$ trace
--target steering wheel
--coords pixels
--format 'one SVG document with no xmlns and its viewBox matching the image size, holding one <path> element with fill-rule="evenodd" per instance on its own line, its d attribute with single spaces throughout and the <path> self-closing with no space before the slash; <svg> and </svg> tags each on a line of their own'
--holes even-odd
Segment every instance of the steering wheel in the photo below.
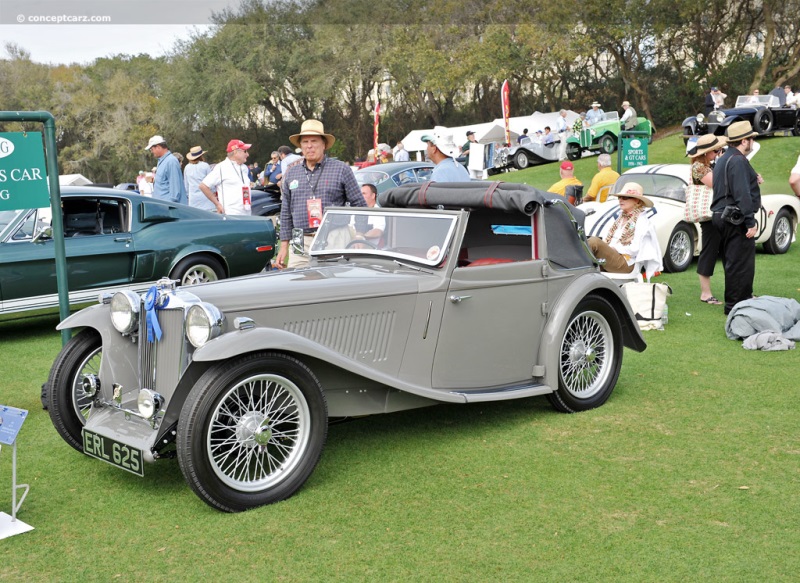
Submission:
<svg viewBox="0 0 800 583">
<path fill-rule="evenodd" d="M 365 239 L 352 239 L 346 246 L 346 250 L 358 244 L 362 244 L 373 249 L 378 249 L 377 245 Z"/>
</svg>

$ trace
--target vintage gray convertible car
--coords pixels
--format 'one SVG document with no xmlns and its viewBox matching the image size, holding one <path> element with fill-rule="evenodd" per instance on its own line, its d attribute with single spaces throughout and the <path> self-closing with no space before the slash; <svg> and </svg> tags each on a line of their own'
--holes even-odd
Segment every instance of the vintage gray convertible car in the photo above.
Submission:
<svg viewBox="0 0 800 583">
<path fill-rule="evenodd" d="M 618 379 L 625 346 L 641 352 L 646 347 L 632 313 L 617 284 L 601 274 L 581 235 L 583 213 L 556 196 L 525 185 L 495 183 L 413 184 L 380 194 L 380 208 L 329 208 L 311 246 L 312 266 L 181 288 L 164 279 L 143 296 L 121 290 L 63 321 L 58 328 L 80 329 L 57 357 L 46 385 L 49 413 L 58 433 L 76 450 L 143 477 L 146 462 L 176 456 L 187 483 L 207 504 L 224 511 L 241 511 L 287 498 L 298 490 L 315 468 L 325 443 L 329 419 L 392 412 L 442 403 L 465 404 L 546 395 L 557 411 L 574 412 L 600 406 L 609 398 Z"/>
</svg>

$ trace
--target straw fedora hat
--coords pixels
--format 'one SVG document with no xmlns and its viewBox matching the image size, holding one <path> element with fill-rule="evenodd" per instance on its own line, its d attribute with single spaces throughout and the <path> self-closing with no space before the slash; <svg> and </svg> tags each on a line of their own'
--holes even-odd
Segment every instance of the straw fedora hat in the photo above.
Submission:
<svg viewBox="0 0 800 583">
<path fill-rule="evenodd" d="M 706 134 L 699 137 L 695 143 L 691 145 L 687 144 L 687 151 L 686 156 L 694 158 L 705 154 L 710 151 L 716 151 L 721 149 L 727 145 L 727 138 L 724 136 L 719 136 L 712 134 Z"/>
<path fill-rule="evenodd" d="M 325 133 L 323 123 L 318 120 L 311 119 L 303 122 L 300 132 L 289 137 L 289 139 L 292 144 L 298 147 L 300 146 L 300 138 L 303 136 L 317 136 L 322 137 L 326 145 L 326 149 L 332 147 L 335 142 L 335 137 L 331 134 Z"/>
<path fill-rule="evenodd" d="M 726 135 L 728 142 L 736 142 L 758 135 L 758 133 L 754 131 L 750 122 L 748 121 L 738 121 L 730 125 L 726 131 Z"/>
<path fill-rule="evenodd" d="M 641 201 L 645 207 L 652 207 L 654 206 L 652 201 L 644 195 L 643 188 L 639 183 L 633 182 L 628 182 L 622 186 L 622 192 L 615 192 L 614 195 L 637 199 Z"/>
<path fill-rule="evenodd" d="M 193 146 L 190 150 L 186 155 L 186 157 L 189 161 L 193 161 L 202 156 L 206 153 L 201 146 Z"/>
</svg>

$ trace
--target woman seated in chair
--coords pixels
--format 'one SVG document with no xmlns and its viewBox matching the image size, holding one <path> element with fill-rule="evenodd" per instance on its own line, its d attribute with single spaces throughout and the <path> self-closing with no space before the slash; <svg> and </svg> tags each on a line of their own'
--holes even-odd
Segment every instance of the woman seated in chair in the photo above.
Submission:
<svg viewBox="0 0 800 583">
<path fill-rule="evenodd" d="M 620 214 L 611 227 L 604 240 L 598 237 L 589 237 L 588 243 L 595 256 L 601 263 L 601 270 L 613 273 L 631 273 L 637 261 L 641 264 L 643 259 L 651 259 L 655 251 L 649 248 L 658 243 L 654 240 L 654 232 L 644 210 L 653 206 L 653 202 L 643 195 L 643 186 L 633 181 L 623 185 L 624 192 L 614 193 L 619 200 Z"/>
</svg>

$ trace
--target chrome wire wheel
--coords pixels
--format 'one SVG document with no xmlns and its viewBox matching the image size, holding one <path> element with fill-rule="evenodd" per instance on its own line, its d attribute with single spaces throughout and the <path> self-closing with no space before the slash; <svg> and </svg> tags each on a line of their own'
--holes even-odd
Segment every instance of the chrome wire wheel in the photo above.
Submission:
<svg viewBox="0 0 800 583">
<path fill-rule="evenodd" d="M 791 221 L 788 215 L 782 214 L 777 220 L 774 226 L 774 238 L 777 249 L 788 249 L 792 235 L 792 228 Z"/>
<path fill-rule="evenodd" d="M 295 383 L 283 376 L 272 374 L 259 374 L 242 380 L 225 393 L 213 408 L 206 434 L 206 448 L 211 469 L 220 481 L 231 488 L 243 492 L 257 492 L 274 486 L 286 478 L 304 458 L 311 434 L 311 412 L 302 391 Z"/>
<path fill-rule="evenodd" d="M 684 271 L 692 261 L 694 251 L 691 236 L 685 229 L 677 229 L 670 238 L 668 252 L 670 261 L 669 270 L 673 272 Z"/>
<path fill-rule="evenodd" d="M 102 348 L 97 348 L 94 352 L 87 354 L 84 360 L 79 365 L 71 384 L 72 404 L 75 413 L 82 424 L 84 424 L 88 418 L 94 398 L 86 393 L 83 384 L 84 376 L 90 374 L 99 376 L 100 365 L 102 356 Z"/>
<path fill-rule="evenodd" d="M 560 354 L 560 374 L 564 389 L 572 396 L 579 399 L 589 399 L 605 388 L 609 377 L 613 372 L 613 365 L 616 357 L 612 330 L 606 318 L 598 311 L 586 311 L 580 313 L 570 321 L 562 342 Z"/>
</svg>

